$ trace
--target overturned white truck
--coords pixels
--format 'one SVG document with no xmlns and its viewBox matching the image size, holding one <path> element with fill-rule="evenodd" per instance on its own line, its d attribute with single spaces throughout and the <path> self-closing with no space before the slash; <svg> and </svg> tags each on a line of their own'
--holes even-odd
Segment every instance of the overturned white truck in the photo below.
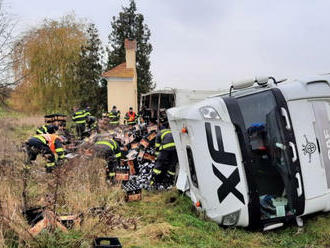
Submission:
<svg viewBox="0 0 330 248">
<path fill-rule="evenodd" d="M 268 230 L 282 226 L 290 220 L 296 220 L 298 224 L 302 224 L 301 216 L 317 212 L 330 210 L 330 76 L 319 76 L 302 80 L 278 82 L 272 77 L 249 80 L 233 83 L 229 93 L 209 98 L 193 105 L 169 109 L 167 113 L 176 145 L 180 164 L 177 187 L 188 194 L 198 209 L 204 211 L 209 218 L 222 225 L 261 228 Z"/>
</svg>

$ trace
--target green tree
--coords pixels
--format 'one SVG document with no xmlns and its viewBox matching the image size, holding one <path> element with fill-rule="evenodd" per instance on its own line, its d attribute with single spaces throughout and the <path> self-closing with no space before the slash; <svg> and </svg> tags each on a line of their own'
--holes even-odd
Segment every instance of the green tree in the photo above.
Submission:
<svg viewBox="0 0 330 248">
<path fill-rule="evenodd" d="M 106 84 L 102 83 L 101 79 L 101 75 L 103 68 L 102 66 L 103 50 L 101 41 L 99 37 L 98 31 L 94 24 L 89 24 L 87 30 L 86 34 L 87 38 L 86 44 L 81 47 L 81 51 L 79 61 L 77 65 L 77 82 L 79 86 L 80 105 L 85 106 L 90 106 L 93 111 L 97 113 L 101 111 L 106 108 L 107 99 L 106 96 L 107 91 Z"/>
<path fill-rule="evenodd" d="M 107 48 L 108 56 L 108 60 L 107 69 L 111 69 L 125 61 L 125 52 L 124 41 L 126 38 L 137 41 L 137 50 L 136 54 L 137 70 L 137 75 L 138 79 L 137 83 L 138 91 L 138 95 L 149 91 L 155 88 L 155 85 L 152 79 L 152 75 L 150 69 L 150 55 L 152 51 L 152 46 L 149 41 L 151 34 L 150 30 L 144 22 L 144 17 L 141 13 L 137 13 L 136 4 L 134 0 L 130 0 L 130 3 L 128 7 L 122 7 L 122 10 L 117 17 L 113 16 L 111 24 L 112 30 L 109 36 L 109 47 Z"/>
</svg>

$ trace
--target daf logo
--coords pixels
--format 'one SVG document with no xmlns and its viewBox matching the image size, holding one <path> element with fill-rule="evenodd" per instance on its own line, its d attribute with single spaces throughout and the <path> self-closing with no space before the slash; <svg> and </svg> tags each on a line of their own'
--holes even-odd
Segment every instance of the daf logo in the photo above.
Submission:
<svg viewBox="0 0 330 248">
<path fill-rule="evenodd" d="M 312 154 L 316 151 L 316 145 L 312 142 L 308 141 L 307 137 L 308 136 L 304 135 L 306 142 L 305 146 L 303 143 L 303 149 L 304 155 L 308 155 L 309 157 L 309 163 L 311 163 L 311 158 Z"/>
</svg>

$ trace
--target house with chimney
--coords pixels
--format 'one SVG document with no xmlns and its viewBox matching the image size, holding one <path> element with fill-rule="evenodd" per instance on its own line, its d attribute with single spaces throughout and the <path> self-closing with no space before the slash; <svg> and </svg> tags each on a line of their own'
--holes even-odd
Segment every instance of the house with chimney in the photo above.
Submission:
<svg viewBox="0 0 330 248">
<path fill-rule="evenodd" d="M 136 60 L 136 41 L 134 40 L 125 39 L 126 61 L 110 70 L 103 73 L 102 75 L 107 81 L 107 95 L 108 111 L 110 111 L 114 105 L 121 111 L 122 118 L 131 106 L 137 112 L 138 105 L 137 100 L 137 83 Z"/>
</svg>

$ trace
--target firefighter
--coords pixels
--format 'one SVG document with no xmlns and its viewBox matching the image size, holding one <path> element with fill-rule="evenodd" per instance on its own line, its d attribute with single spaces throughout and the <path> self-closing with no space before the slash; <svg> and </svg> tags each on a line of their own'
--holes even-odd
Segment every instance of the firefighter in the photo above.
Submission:
<svg viewBox="0 0 330 248">
<path fill-rule="evenodd" d="M 107 128 L 109 124 L 109 113 L 107 112 L 103 112 L 102 115 L 101 123 L 101 127 L 104 129 L 108 129 Z"/>
<path fill-rule="evenodd" d="M 87 119 L 86 121 L 88 128 L 91 132 L 91 130 L 95 130 L 99 129 L 97 127 L 97 121 L 96 117 L 90 115 L 86 117 L 88 118 Z"/>
<path fill-rule="evenodd" d="M 148 125 L 151 121 L 152 122 L 151 114 L 151 110 L 146 108 L 146 106 L 142 106 L 142 107 L 138 114 L 140 118 L 141 116 L 142 120 L 142 121 Z"/>
<path fill-rule="evenodd" d="M 90 108 L 91 107 L 87 106 L 84 111 L 85 111 L 85 115 L 87 119 L 88 116 L 91 116 L 90 109 Z"/>
<path fill-rule="evenodd" d="M 36 134 L 54 134 L 58 129 L 59 128 L 55 125 L 44 125 L 40 127 L 36 130 Z"/>
<path fill-rule="evenodd" d="M 91 130 L 97 130 L 97 121 L 96 117 L 92 115 L 90 111 L 90 107 L 88 106 L 87 106 L 84 111 L 85 111 L 85 115 L 87 127 L 89 130 L 89 134 Z"/>
<path fill-rule="evenodd" d="M 156 142 L 157 158 L 155 166 L 153 170 L 152 183 L 161 183 L 166 182 L 174 183 L 176 169 L 176 165 L 178 161 L 177 154 L 174 141 L 171 130 L 168 127 L 168 122 L 163 123 L 158 133 L 156 138 Z"/>
<path fill-rule="evenodd" d="M 72 117 L 73 122 L 75 123 L 76 129 L 77 134 L 78 138 L 82 139 L 83 138 L 83 134 L 85 130 L 86 126 L 87 117 L 89 112 L 86 112 L 86 110 L 79 110 L 76 106 L 74 109 L 74 113 Z"/>
<path fill-rule="evenodd" d="M 96 142 L 93 147 L 93 150 L 96 157 L 104 159 L 107 163 L 106 170 L 106 178 L 107 182 L 112 183 L 116 182 L 115 181 L 115 168 L 120 165 L 120 160 L 121 156 L 120 145 L 118 142 L 113 139 L 103 139 Z"/>
<path fill-rule="evenodd" d="M 109 124 L 112 126 L 118 126 L 120 122 L 120 114 L 121 114 L 119 110 L 117 110 L 116 106 L 113 106 L 113 107 L 111 111 L 108 116 L 110 120 L 109 119 Z"/>
<path fill-rule="evenodd" d="M 129 112 L 127 112 L 124 118 L 125 120 L 125 124 L 133 126 L 133 125 L 137 124 L 138 116 L 138 115 L 134 112 L 132 107 L 130 107 L 129 110 Z"/>
<path fill-rule="evenodd" d="M 54 134 L 39 134 L 41 135 L 36 135 L 32 137 L 26 142 L 26 146 L 28 158 L 27 164 L 25 167 L 26 169 L 30 169 L 31 162 L 36 160 L 38 154 L 40 154 L 47 159 L 46 168 L 46 172 L 49 173 L 55 168 L 56 164 L 55 162 L 56 160 L 55 154 L 57 154 L 57 158 L 59 163 L 64 160 L 64 150 L 61 139 L 58 135 Z"/>
</svg>

